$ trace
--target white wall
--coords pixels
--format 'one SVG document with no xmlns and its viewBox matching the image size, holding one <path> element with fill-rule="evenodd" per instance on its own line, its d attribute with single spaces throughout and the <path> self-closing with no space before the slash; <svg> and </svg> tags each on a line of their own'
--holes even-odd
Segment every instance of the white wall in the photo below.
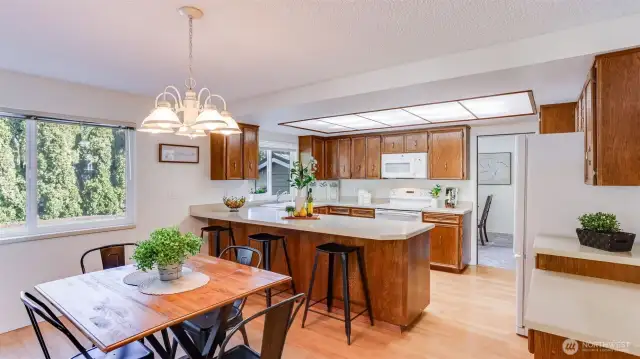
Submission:
<svg viewBox="0 0 640 359">
<path fill-rule="evenodd" d="M 137 132 L 136 139 L 136 229 L 10 244 L 0 244 L 0 271 L 3 275 L 0 286 L 0 333 L 27 325 L 28 319 L 17 294 L 22 290 L 33 291 L 36 284 L 80 273 L 79 258 L 84 251 L 101 245 L 122 242 L 134 242 L 146 238 L 153 229 L 164 226 L 179 225 L 181 229 L 197 232 L 202 223 L 188 216 L 189 205 L 220 202 L 223 195 L 247 194 L 250 181 L 209 181 L 209 154 L 207 138 L 193 140 L 172 135 L 153 135 Z M 129 122 L 141 122 L 153 106 L 153 99 L 124 93 L 15 73 L 0 70 L 0 107 Z M 195 144 L 200 145 L 200 164 L 175 164 L 159 163 L 157 159 L 158 143 Z M 298 143 L 297 138 L 261 132 L 260 138 Z M 96 256 L 90 266 L 95 268 L 98 260 Z"/>
<path fill-rule="evenodd" d="M 487 221 L 487 232 L 513 234 L 514 230 L 514 192 L 515 166 L 513 166 L 513 154 L 515 150 L 515 135 L 508 135 L 506 136 L 488 136 L 478 137 L 478 153 L 491 153 L 506 152 L 511 153 L 511 184 L 507 185 L 478 185 L 478 204 L 479 216 L 481 215 L 488 195 L 493 195 L 493 197 Z"/>
<path fill-rule="evenodd" d="M 411 188 L 430 189 L 439 183 L 443 188 L 448 187 L 459 187 L 459 201 L 475 201 L 471 187 L 471 181 L 459 181 L 451 180 L 447 181 L 441 180 L 413 179 L 389 179 L 371 180 L 349 179 L 347 180 L 340 180 L 340 197 L 348 197 L 357 196 L 357 190 L 362 189 L 370 191 L 373 198 L 381 199 L 385 199 L 389 198 L 390 190 L 394 188 Z"/>
</svg>

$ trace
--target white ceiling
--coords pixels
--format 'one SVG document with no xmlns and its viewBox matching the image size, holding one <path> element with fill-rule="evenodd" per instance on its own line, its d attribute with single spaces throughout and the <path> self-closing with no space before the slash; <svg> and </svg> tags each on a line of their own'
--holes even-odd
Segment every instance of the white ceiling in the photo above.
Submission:
<svg viewBox="0 0 640 359">
<path fill-rule="evenodd" d="M 167 84 L 181 85 L 186 77 L 187 51 L 187 23 L 175 10 L 182 5 L 195 5 L 204 9 L 205 17 L 195 24 L 195 72 L 199 87 L 206 86 L 228 98 L 245 98 L 335 78 L 551 32 L 640 12 L 639 0 L 413 0 L 397 1 L 265 0 L 261 1 L 219 0 L 164 1 L 152 0 L 113 0 L 106 2 L 87 0 L 5 0 L 1 2 L 0 21 L 4 30 L 0 34 L 2 49 L 0 68 L 147 95 L 155 95 Z"/>
</svg>

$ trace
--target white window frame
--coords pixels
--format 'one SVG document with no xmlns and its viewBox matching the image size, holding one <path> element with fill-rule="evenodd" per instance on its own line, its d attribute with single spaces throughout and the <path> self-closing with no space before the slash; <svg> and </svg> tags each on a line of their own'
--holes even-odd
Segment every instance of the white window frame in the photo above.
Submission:
<svg viewBox="0 0 640 359">
<path fill-rule="evenodd" d="M 33 117 L 27 117 L 21 120 L 26 121 L 26 221 L 24 226 L 13 229 L 0 229 L 0 245 L 23 241 L 61 237 L 74 235 L 135 228 L 135 190 L 134 171 L 135 165 L 134 161 L 135 145 L 135 130 L 127 130 L 125 150 L 126 162 L 125 176 L 126 194 L 126 207 L 124 216 L 115 216 L 109 219 L 107 215 L 102 219 L 97 219 L 52 225 L 39 224 L 37 209 L 37 120 Z M 87 125 L 103 124 L 97 121 L 86 121 Z M 71 120 L 77 122 L 83 121 Z"/>
<path fill-rule="evenodd" d="M 253 194 L 254 199 L 259 200 L 267 200 L 276 199 L 276 193 L 272 193 L 272 152 L 274 151 L 291 152 L 290 161 L 290 167 L 292 167 L 294 162 L 298 161 L 298 153 L 297 148 L 293 148 L 288 146 L 282 145 L 281 144 L 282 148 L 278 148 L 281 146 L 273 147 L 271 143 L 268 144 L 272 146 L 264 145 L 262 142 L 260 145 L 259 151 L 266 151 L 267 161 L 267 189 L 266 193 L 257 194 Z M 288 195 L 292 195 L 292 187 L 289 187 Z M 255 189 L 257 182 L 255 179 L 253 188 Z"/>
</svg>

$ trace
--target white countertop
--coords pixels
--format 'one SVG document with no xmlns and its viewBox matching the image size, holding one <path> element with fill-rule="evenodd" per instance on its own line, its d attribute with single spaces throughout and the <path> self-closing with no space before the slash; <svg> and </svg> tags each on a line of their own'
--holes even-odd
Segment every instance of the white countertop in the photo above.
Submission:
<svg viewBox="0 0 640 359">
<path fill-rule="evenodd" d="M 533 251 L 536 254 L 545 254 L 559 256 L 597 261 L 640 266 L 640 245 L 634 244 L 631 252 L 609 252 L 585 246 L 581 246 L 577 237 L 564 237 L 544 235 L 537 235 L 534 240 Z"/>
<path fill-rule="evenodd" d="M 589 343 L 598 342 L 628 342 L 629 346 L 617 349 L 640 357 L 640 331 L 637 326 L 640 321 L 640 285 L 542 270 L 534 269 L 531 278 L 524 323 L 527 328 Z"/>
<path fill-rule="evenodd" d="M 239 212 L 230 212 L 226 210 L 219 210 L 211 205 L 196 205 L 190 207 L 190 215 L 196 217 L 251 224 L 264 225 L 281 228 L 303 231 L 329 234 L 379 240 L 404 240 L 428 231 L 435 227 L 432 223 L 410 222 L 331 215 L 320 215 L 320 220 L 285 220 L 281 218 L 288 214 L 284 211 L 271 208 L 261 207 L 241 208 Z"/>
</svg>

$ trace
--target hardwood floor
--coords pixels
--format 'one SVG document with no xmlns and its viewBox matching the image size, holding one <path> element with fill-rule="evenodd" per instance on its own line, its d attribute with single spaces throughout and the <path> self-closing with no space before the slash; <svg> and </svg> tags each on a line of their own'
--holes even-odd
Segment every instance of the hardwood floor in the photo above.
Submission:
<svg viewBox="0 0 640 359">
<path fill-rule="evenodd" d="M 527 350 L 527 340 L 515 335 L 515 272 L 506 270 L 484 267 L 469 267 L 465 273 L 460 275 L 431 270 L 431 303 L 422 317 L 411 330 L 402 334 L 388 330 L 380 326 L 371 327 L 359 318 L 353 323 L 352 346 L 347 345 L 342 322 L 324 317 L 310 312 L 305 329 L 300 328 L 302 313 L 300 312 L 289 334 L 284 352 L 285 359 L 337 358 L 397 358 L 410 359 L 427 358 L 432 359 L 503 358 L 516 359 L 533 357 Z M 0 359 L 24 359 L 41 358 L 42 354 L 31 326 L 0 335 Z M 45 338 L 53 358 L 68 358 L 76 353 L 68 341 L 49 326 L 42 325 Z M 259 319 L 247 328 L 252 347 L 259 349 L 263 323 Z M 245 318 L 264 307 L 264 297 L 252 296 L 245 307 Z M 78 336 L 82 343 L 89 345 L 89 341 Z M 240 343 L 240 338 L 234 338 L 233 343 Z"/>
</svg>

